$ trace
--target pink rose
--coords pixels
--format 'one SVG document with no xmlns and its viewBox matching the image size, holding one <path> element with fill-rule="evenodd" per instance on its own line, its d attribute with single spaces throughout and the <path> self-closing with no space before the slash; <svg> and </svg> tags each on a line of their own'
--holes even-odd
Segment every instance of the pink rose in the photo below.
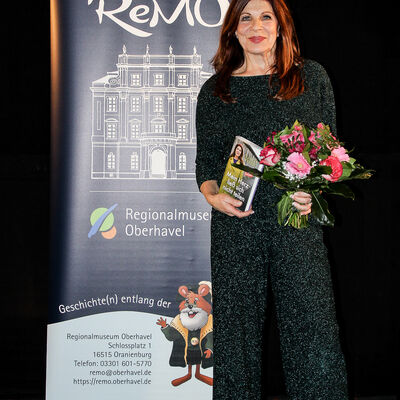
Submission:
<svg viewBox="0 0 400 400">
<path fill-rule="evenodd" d="M 310 173 L 311 167 L 308 163 L 307 161 L 302 154 L 297 152 L 293 152 L 293 153 L 289 155 L 287 159 L 288 161 L 285 166 L 285 169 L 292 174 L 296 175 L 300 177 L 304 177 Z"/>
<path fill-rule="evenodd" d="M 273 166 L 277 164 L 280 160 L 281 156 L 274 147 L 268 145 L 263 149 L 261 150 L 260 155 L 262 158 L 260 162 L 265 165 L 269 166 Z"/>
<path fill-rule="evenodd" d="M 325 125 L 323 123 L 319 123 L 317 126 L 317 128 L 321 130 L 325 129 Z"/>
<path fill-rule="evenodd" d="M 349 155 L 347 154 L 347 150 L 343 147 L 339 146 L 331 151 L 331 156 L 337 157 L 340 162 L 348 162 L 350 159 Z"/>
<path fill-rule="evenodd" d="M 326 174 L 321 175 L 329 181 L 334 182 L 338 180 L 342 175 L 343 171 L 343 168 L 338 158 L 337 158 L 333 156 L 330 156 L 320 162 L 320 165 L 330 166 L 332 169 L 332 171 L 330 175 Z"/>
<path fill-rule="evenodd" d="M 280 138 L 281 142 L 287 146 L 289 150 L 289 152 L 301 152 L 304 150 L 305 144 L 305 140 L 302 132 L 297 130 L 293 130 L 292 133 L 285 135 L 281 135 Z"/>
</svg>

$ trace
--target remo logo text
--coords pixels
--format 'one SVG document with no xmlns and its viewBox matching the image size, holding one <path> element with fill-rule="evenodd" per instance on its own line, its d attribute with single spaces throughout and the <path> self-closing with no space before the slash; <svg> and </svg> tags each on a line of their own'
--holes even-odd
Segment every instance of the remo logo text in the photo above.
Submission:
<svg viewBox="0 0 400 400">
<path fill-rule="evenodd" d="M 170 0 L 156 0 L 148 1 L 149 5 L 145 4 L 139 4 L 134 0 L 120 0 L 120 5 L 113 9 L 106 9 L 110 2 L 103 0 L 98 0 L 98 7 L 96 10 L 101 25 L 103 17 L 107 17 L 127 31 L 134 35 L 141 37 L 148 37 L 152 35 L 151 28 L 156 27 L 161 17 L 166 24 L 173 24 L 181 13 L 185 14 L 187 22 L 190 26 L 194 26 L 196 20 L 200 25 L 211 28 L 216 27 L 221 25 L 226 12 L 229 6 L 229 0 L 204 0 L 208 7 L 211 2 L 215 2 L 219 7 L 219 20 L 215 23 L 209 23 L 202 18 L 201 11 L 201 6 L 202 0 L 180 0 L 172 14 L 166 16 L 162 10 L 160 4 L 172 1 Z M 193 13 L 190 6 L 190 2 L 194 3 Z M 96 0 L 88 0 L 88 5 L 90 5 Z M 137 27 L 142 25 L 144 29 Z M 115 5 L 115 0 L 111 2 Z"/>
</svg>

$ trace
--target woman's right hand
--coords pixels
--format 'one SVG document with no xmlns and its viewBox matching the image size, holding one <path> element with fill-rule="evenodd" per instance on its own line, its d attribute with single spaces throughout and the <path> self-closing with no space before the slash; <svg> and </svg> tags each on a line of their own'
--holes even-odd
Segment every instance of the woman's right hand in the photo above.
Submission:
<svg viewBox="0 0 400 400">
<path fill-rule="evenodd" d="M 219 189 L 216 181 L 206 181 L 201 185 L 200 189 L 206 200 L 213 208 L 230 216 L 235 216 L 239 218 L 247 217 L 255 212 L 251 209 L 244 212 L 238 209 L 242 204 L 241 201 L 233 198 L 227 194 L 223 193 L 219 193 Z"/>
</svg>

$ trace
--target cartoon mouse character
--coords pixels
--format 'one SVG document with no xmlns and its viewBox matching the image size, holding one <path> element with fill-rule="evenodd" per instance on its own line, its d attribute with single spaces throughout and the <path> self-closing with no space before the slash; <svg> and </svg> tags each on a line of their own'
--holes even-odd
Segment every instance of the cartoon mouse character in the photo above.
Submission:
<svg viewBox="0 0 400 400">
<path fill-rule="evenodd" d="M 195 287 L 180 286 L 178 292 L 184 299 L 179 306 L 180 314 L 175 317 L 168 326 L 166 319 L 159 318 L 156 323 L 161 326 L 161 330 L 169 341 L 173 341 L 173 346 L 169 364 L 172 366 L 188 367 L 188 372 L 185 376 L 172 380 L 172 385 L 177 386 L 191 379 L 192 375 L 192 365 L 196 365 L 195 377 L 201 381 L 209 385 L 213 386 L 213 378 L 200 374 L 200 364 L 204 369 L 213 366 L 213 327 L 211 299 L 211 282 L 201 282 Z"/>
</svg>

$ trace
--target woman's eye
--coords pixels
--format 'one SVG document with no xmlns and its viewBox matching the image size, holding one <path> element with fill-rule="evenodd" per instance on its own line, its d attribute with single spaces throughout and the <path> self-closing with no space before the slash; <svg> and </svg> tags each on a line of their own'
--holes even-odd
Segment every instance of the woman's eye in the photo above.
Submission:
<svg viewBox="0 0 400 400">
<path fill-rule="evenodd" d="M 269 15 L 263 15 L 263 19 L 266 20 L 272 19 L 271 18 L 271 16 Z"/>
<path fill-rule="evenodd" d="M 240 20 L 243 21 L 250 21 L 250 16 L 246 15 L 244 16 L 242 16 Z"/>
</svg>

